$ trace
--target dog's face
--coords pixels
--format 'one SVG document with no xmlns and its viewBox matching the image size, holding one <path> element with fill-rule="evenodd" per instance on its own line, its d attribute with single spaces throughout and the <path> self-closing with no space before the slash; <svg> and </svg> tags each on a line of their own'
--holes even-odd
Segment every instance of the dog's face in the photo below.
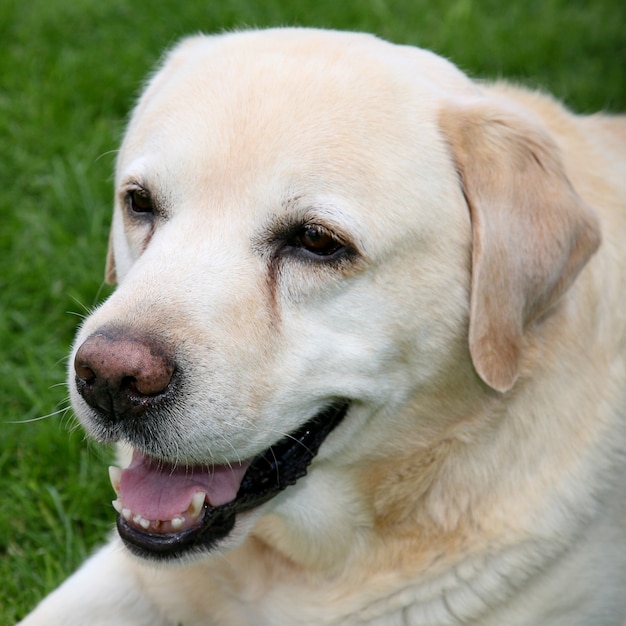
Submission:
<svg viewBox="0 0 626 626">
<path fill-rule="evenodd" d="M 543 312 L 565 289 L 597 243 L 583 243 L 568 222 L 555 236 L 568 242 L 559 274 L 540 281 L 543 260 L 534 264 L 532 280 L 514 275 L 514 303 L 488 304 L 492 292 L 475 278 L 493 271 L 485 256 L 499 235 L 485 233 L 481 197 L 470 210 L 475 164 L 466 154 L 470 112 L 452 110 L 456 103 L 480 98 L 475 86 L 450 64 L 426 52 L 395 47 L 366 36 L 282 31 L 189 40 L 176 49 L 148 86 L 131 121 L 119 155 L 116 179 L 116 201 L 108 273 L 120 285 L 110 299 L 88 318 L 77 337 L 70 374 L 71 399 L 86 430 L 101 441 L 122 441 L 132 449 L 131 469 L 111 473 L 118 493 L 119 531 L 130 547 L 142 556 L 171 557 L 238 541 L 264 511 L 296 511 L 301 524 L 319 525 L 340 509 L 366 507 L 366 495 L 347 469 L 430 444 L 459 421 L 473 404 L 510 387 L 517 377 L 520 337 L 526 323 Z M 488 199 L 522 183 L 486 178 L 480 185 Z M 497 262 L 510 255 L 498 240 Z M 478 140 L 476 161 L 489 159 Z M 292 486 L 307 472 L 308 489 Z"/>
</svg>

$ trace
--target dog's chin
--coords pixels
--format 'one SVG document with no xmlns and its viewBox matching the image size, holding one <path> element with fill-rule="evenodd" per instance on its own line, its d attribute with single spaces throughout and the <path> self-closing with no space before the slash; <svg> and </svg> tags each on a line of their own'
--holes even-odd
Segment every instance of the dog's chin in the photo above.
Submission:
<svg viewBox="0 0 626 626">
<path fill-rule="evenodd" d="M 239 465 L 242 477 L 234 498 L 214 505 L 208 496 L 204 502 L 196 502 L 189 506 L 195 509 L 193 515 L 179 517 L 177 523 L 173 520 L 157 526 L 126 508 L 121 503 L 118 507 L 117 528 L 119 535 L 129 550 L 138 557 L 160 561 L 194 560 L 216 550 L 226 550 L 235 547 L 242 541 L 262 511 L 263 505 L 306 475 L 310 464 L 329 434 L 341 423 L 349 409 L 349 401 L 341 401 L 332 404 L 316 415 L 295 432 L 285 437 L 249 461 Z M 188 475 L 202 480 L 201 471 L 213 480 L 219 468 L 184 468 Z M 167 480 L 167 470 L 159 463 L 160 481 Z M 152 461 L 143 457 L 143 465 L 151 466 Z"/>
</svg>

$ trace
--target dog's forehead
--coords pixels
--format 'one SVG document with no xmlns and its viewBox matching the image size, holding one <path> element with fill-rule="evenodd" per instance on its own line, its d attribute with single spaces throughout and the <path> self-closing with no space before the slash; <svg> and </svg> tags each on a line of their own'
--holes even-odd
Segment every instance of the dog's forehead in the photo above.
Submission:
<svg viewBox="0 0 626 626">
<path fill-rule="evenodd" d="M 268 155 L 279 138 L 303 143 L 307 149 L 338 137 L 337 133 L 352 132 L 351 141 L 393 134 L 394 128 L 409 119 L 431 124 L 435 118 L 439 101 L 445 94 L 473 89 L 472 84 L 457 68 L 437 55 L 418 48 L 394 45 L 365 34 L 329 32 L 304 29 L 276 29 L 186 40 L 173 50 L 148 85 L 133 115 L 123 150 L 132 153 L 150 143 L 151 147 L 196 146 L 217 151 L 228 146 L 231 157 L 243 143 L 247 152 L 256 148 Z"/>
</svg>

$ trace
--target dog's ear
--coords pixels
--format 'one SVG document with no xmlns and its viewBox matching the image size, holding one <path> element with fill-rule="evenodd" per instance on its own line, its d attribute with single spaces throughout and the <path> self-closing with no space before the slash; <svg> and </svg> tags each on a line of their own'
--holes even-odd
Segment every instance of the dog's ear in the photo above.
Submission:
<svg viewBox="0 0 626 626">
<path fill-rule="evenodd" d="M 116 275 L 116 271 L 113 247 L 113 229 L 111 228 L 109 235 L 108 246 L 105 269 L 105 282 L 112 285 L 116 283 L 117 278 Z"/>
<path fill-rule="evenodd" d="M 600 243 L 600 230 L 597 215 L 578 195 L 568 180 L 556 145 L 537 123 L 497 105 L 482 102 L 469 105 L 448 106 L 442 111 L 440 122 L 459 174 L 472 221 L 472 279 L 469 328 L 469 348 L 475 369 L 484 382 L 500 392 L 508 391 L 518 379 L 523 336 L 529 325 L 548 311 L 569 287 Z"/>
</svg>

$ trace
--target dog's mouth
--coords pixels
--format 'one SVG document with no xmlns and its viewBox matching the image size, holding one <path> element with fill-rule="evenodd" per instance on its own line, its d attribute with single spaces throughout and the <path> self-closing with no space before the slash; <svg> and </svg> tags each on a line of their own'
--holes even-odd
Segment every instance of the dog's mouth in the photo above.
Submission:
<svg viewBox="0 0 626 626">
<path fill-rule="evenodd" d="M 268 501 L 284 489 L 294 484 L 307 473 L 307 469 L 325 439 L 347 414 L 349 403 L 345 401 L 331 405 L 302 426 L 299 430 L 285 437 L 251 460 L 222 466 L 176 466 L 151 458 L 136 450 L 128 469 L 110 468 L 111 481 L 119 498 L 112 503 L 118 512 L 117 521 L 118 532 L 129 549 L 136 554 L 145 558 L 173 559 L 194 551 L 211 549 L 234 529 L 237 514 L 252 510 Z"/>
</svg>

